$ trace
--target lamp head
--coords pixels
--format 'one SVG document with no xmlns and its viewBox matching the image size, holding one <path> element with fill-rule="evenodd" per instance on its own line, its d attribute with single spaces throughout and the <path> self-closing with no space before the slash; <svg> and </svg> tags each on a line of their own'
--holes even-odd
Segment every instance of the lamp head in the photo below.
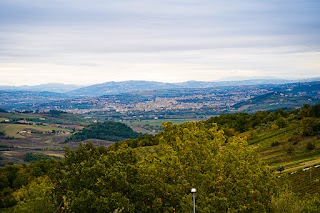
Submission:
<svg viewBox="0 0 320 213">
<path fill-rule="evenodd" d="M 196 188 L 192 188 L 191 191 L 191 193 L 196 193 L 197 192 Z"/>
</svg>

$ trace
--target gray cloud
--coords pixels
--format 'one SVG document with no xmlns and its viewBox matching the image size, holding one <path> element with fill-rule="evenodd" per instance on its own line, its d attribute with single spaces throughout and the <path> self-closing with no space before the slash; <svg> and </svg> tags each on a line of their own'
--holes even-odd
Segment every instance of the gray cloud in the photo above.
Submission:
<svg viewBox="0 0 320 213">
<path fill-rule="evenodd" d="M 158 1 L 140 0 L 125 0 L 111 1 L 93 0 L 89 1 L 81 0 L 54 0 L 50 1 L 38 0 L 1 0 L 0 5 L 0 65 L 11 66 L 11 75 L 6 74 L 5 78 L 13 78 L 16 73 L 20 73 L 26 67 L 31 70 L 42 72 L 42 64 L 46 64 L 51 71 L 56 70 L 67 73 L 84 72 L 89 69 L 101 75 L 105 72 L 107 77 L 114 73 L 108 68 L 111 67 L 118 75 L 120 71 L 126 74 L 121 77 L 138 77 L 142 79 L 146 76 L 153 77 L 165 80 L 165 76 L 155 72 L 167 73 L 162 69 L 169 69 L 168 73 L 177 74 L 169 78 L 178 81 L 184 70 L 188 70 L 184 76 L 190 80 L 200 76 L 197 73 L 203 73 L 203 79 L 214 80 L 217 76 L 212 74 L 213 71 L 226 75 L 232 75 L 232 71 L 237 70 L 244 75 L 263 75 L 263 73 L 273 73 L 279 76 L 285 76 L 290 72 L 296 76 L 307 73 L 303 67 L 309 68 L 309 76 L 315 76 L 319 66 L 317 62 L 320 44 L 320 0 L 286 0 L 278 1 L 274 0 L 266 1 L 252 0 L 244 1 L 236 0 L 226 1 L 204 0 L 162 0 Z M 0 68 L 0 72 L 6 72 L 4 68 Z M 139 75 L 128 75 L 133 72 Z"/>
</svg>

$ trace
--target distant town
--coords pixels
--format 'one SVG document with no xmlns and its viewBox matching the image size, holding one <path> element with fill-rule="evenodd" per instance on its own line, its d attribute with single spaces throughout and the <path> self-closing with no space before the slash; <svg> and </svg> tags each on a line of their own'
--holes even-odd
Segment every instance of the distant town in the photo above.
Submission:
<svg viewBox="0 0 320 213">
<path fill-rule="evenodd" d="M 67 93 L 62 93 L 39 91 L 0 91 L 0 108 L 11 111 L 41 111 L 58 110 L 81 115 L 92 122 L 108 120 L 119 121 L 133 121 L 167 119 L 201 119 L 225 113 L 244 112 L 253 112 L 261 110 L 268 111 L 280 108 L 291 108 L 299 107 L 304 104 L 316 104 L 320 102 L 320 85 L 319 81 L 314 81 L 310 82 L 301 82 L 278 84 L 264 84 L 242 85 L 238 83 L 233 86 L 229 85 L 214 86 L 209 84 L 199 83 L 198 85 L 193 82 L 194 88 L 172 88 L 172 84 L 167 88 L 159 83 L 149 82 L 128 82 L 120 84 L 115 83 L 102 85 L 92 86 Z M 96 97 L 91 95 L 96 93 Z"/>
</svg>

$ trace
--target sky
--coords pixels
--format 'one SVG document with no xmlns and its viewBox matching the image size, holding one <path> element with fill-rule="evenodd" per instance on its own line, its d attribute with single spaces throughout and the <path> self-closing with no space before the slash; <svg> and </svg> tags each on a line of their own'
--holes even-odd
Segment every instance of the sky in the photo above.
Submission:
<svg viewBox="0 0 320 213">
<path fill-rule="evenodd" d="M 51 82 L 86 85 L 114 81 L 137 80 L 147 80 L 163 82 L 182 82 L 191 80 L 204 81 L 214 81 L 225 79 L 264 77 L 274 77 L 286 79 L 295 79 L 320 77 L 320 0 L 230 0 L 226 1 L 216 0 L 111 0 L 0 0 L 0 85 L 37 85 Z"/>
</svg>

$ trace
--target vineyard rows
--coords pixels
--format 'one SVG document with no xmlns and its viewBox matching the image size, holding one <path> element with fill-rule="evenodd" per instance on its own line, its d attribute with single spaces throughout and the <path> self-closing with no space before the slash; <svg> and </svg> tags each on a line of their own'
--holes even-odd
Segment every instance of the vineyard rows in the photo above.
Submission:
<svg viewBox="0 0 320 213">
<path fill-rule="evenodd" d="M 320 193 L 320 165 L 315 165 L 317 166 L 314 166 L 297 171 L 290 174 L 288 176 L 292 189 L 295 193 L 303 194 L 310 193 L 308 194 Z"/>
<path fill-rule="evenodd" d="M 265 160 L 265 161 L 267 164 L 280 163 L 290 161 L 292 161 L 309 157 L 313 156 L 318 155 L 320 154 L 320 150 L 314 150 L 312 151 L 306 152 L 298 154 L 295 154 L 283 156 L 279 156 Z"/>
</svg>

